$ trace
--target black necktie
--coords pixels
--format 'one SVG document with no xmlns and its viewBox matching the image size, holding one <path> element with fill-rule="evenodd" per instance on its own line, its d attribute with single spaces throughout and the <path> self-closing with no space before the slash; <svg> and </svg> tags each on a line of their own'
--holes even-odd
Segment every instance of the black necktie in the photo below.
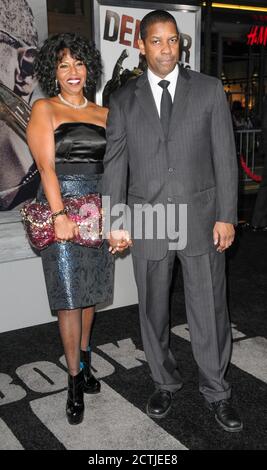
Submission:
<svg viewBox="0 0 267 470">
<path fill-rule="evenodd" d="M 158 84 L 163 90 L 161 99 L 160 110 L 160 118 L 165 136 L 167 136 L 169 128 L 169 122 L 171 114 L 172 106 L 172 100 L 169 90 L 168 92 L 168 87 L 170 83 L 169 81 L 165 80 L 161 80 Z"/>
</svg>

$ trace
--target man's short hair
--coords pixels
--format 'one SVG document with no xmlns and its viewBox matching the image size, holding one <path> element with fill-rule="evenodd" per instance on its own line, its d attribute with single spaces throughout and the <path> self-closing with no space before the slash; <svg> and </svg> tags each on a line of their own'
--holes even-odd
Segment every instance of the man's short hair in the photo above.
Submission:
<svg viewBox="0 0 267 470">
<path fill-rule="evenodd" d="M 38 42 L 38 36 L 36 28 L 34 22 L 34 17 L 31 9 L 28 4 L 26 0 L 1 0 L 0 17 L 0 30 L 2 30 L 21 40 L 25 43 L 30 46 L 37 46 Z"/>
<path fill-rule="evenodd" d="M 153 24 L 161 22 L 170 22 L 174 24 L 176 28 L 177 32 L 178 36 L 179 35 L 179 31 L 175 18 L 168 12 L 164 10 L 155 10 L 150 12 L 144 16 L 140 23 L 140 36 L 142 40 L 145 40 L 147 33 L 148 28 Z"/>
</svg>

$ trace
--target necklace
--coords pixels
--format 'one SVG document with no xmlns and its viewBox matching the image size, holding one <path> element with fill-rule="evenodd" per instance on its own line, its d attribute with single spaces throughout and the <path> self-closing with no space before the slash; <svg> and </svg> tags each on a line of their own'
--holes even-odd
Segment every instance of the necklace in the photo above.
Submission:
<svg viewBox="0 0 267 470">
<path fill-rule="evenodd" d="M 81 109 L 86 107 L 88 103 L 88 101 L 86 97 L 82 97 L 84 98 L 84 102 L 81 104 L 80 105 L 76 105 L 70 102 L 63 98 L 61 94 L 59 92 L 58 96 L 62 102 L 66 105 L 75 109 Z"/>
</svg>

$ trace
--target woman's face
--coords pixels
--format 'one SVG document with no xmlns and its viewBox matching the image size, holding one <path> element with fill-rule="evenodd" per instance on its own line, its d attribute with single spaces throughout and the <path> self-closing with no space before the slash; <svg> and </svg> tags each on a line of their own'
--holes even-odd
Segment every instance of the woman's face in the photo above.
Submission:
<svg viewBox="0 0 267 470">
<path fill-rule="evenodd" d="M 63 52 L 63 55 L 57 67 L 56 72 L 56 77 L 59 83 L 60 90 L 66 93 L 71 95 L 79 93 L 83 88 L 85 84 L 87 75 L 87 70 L 85 65 L 82 61 L 75 58 L 70 55 L 70 51 L 66 48 Z"/>
</svg>

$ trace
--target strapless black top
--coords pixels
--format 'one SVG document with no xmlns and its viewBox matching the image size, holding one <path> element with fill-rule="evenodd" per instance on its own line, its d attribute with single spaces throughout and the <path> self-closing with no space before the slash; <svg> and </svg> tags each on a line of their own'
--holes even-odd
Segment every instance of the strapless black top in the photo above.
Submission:
<svg viewBox="0 0 267 470">
<path fill-rule="evenodd" d="M 66 173 L 71 172 L 79 166 L 81 170 L 81 166 L 91 173 L 103 173 L 103 161 L 106 145 L 105 128 L 93 124 L 80 122 L 61 123 L 54 131 L 56 152 L 55 156 L 56 168 L 62 172 Z"/>
</svg>

